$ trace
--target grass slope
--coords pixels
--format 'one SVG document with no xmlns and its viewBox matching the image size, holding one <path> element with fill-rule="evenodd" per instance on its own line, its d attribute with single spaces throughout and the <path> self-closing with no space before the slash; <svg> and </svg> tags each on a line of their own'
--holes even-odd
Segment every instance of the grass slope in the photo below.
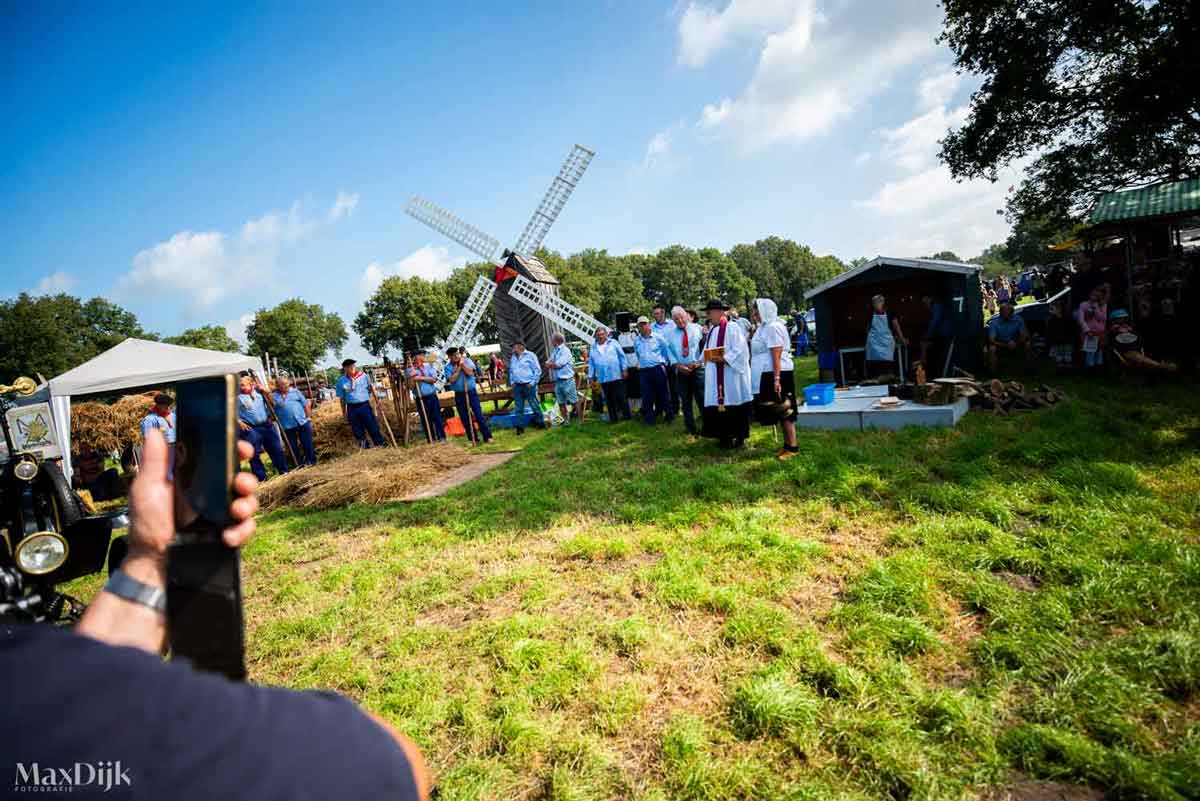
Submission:
<svg viewBox="0 0 1200 801">
<path fill-rule="evenodd" d="M 1200 799 L 1200 454 L 1200 405 L 1193 387 L 1118 387 L 1066 381 L 1071 400 L 1055 408 L 1008 419 L 972 412 L 955 431 L 800 433 L 801 457 L 779 464 L 769 430 L 757 429 L 750 449 L 730 456 L 672 429 L 594 423 L 564 431 L 501 436 L 494 448 L 525 448 L 512 462 L 441 499 L 406 505 L 266 516 L 245 561 L 250 673 L 259 682 L 345 691 L 413 735 L 431 758 L 443 799 L 961 799 L 1020 774 L 1092 785 L 1118 798 Z M 802 360 L 800 379 L 814 378 L 813 361 Z"/>
</svg>

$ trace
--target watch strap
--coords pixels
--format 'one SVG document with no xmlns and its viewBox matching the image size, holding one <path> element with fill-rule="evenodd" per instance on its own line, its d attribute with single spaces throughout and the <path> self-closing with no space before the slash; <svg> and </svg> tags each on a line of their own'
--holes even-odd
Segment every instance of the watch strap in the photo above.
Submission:
<svg viewBox="0 0 1200 801">
<path fill-rule="evenodd" d="M 167 609 L 166 593 L 163 588 L 149 585 L 132 577 L 118 569 L 113 572 L 104 586 L 104 590 L 125 600 L 148 607 L 160 613 L 165 614 Z"/>
</svg>

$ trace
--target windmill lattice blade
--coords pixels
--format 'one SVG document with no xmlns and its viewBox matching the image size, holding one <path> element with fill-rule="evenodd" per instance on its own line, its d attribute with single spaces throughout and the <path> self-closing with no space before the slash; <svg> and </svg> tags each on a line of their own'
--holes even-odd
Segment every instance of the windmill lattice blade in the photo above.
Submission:
<svg viewBox="0 0 1200 801">
<path fill-rule="evenodd" d="M 413 197 L 404 209 L 407 214 L 424 223 L 470 251 L 495 264 L 501 263 L 498 257 L 501 248 L 500 241 L 464 221 L 452 213 L 421 197 Z"/>
<path fill-rule="evenodd" d="M 585 342 L 590 342 L 602 323 L 576 307 L 557 296 L 540 290 L 537 285 L 520 274 L 509 288 L 509 296 L 539 313 L 543 316 L 579 337 Z"/>
<path fill-rule="evenodd" d="M 479 322 L 489 306 L 496 290 L 496 284 L 484 276 L 479 276 L 476 281 L 459 315 L 446 340 L 446 345 L 455 347 L 471 345 L 471 341 Z"/>
<path fill-rule="evenodd" d="M 575 145 L 515 245 L 514 250 L 523 255 L 532 255 L 541 245 L 544 238 L 586 170 L 591 160 L 595 156 L 594 152 L 580 145 Z"/>
</svg>

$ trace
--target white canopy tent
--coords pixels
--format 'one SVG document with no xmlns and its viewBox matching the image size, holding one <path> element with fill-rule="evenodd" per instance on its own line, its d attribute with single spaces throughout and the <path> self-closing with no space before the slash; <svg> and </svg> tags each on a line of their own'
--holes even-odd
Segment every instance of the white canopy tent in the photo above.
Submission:
<svg viewBox="0 0 1200 801">
<path fill-rule="evenodd" d="M 85 363 L 49 381 L 52 410 L 63 455 L 64 475 L 71 476 L 70 439 L 71 397 L 86 397 L 161 388 L 187 380 L 250 371 L 264 379 L 262 365 L 256 357 L 129 338 Z"/>
</svg>

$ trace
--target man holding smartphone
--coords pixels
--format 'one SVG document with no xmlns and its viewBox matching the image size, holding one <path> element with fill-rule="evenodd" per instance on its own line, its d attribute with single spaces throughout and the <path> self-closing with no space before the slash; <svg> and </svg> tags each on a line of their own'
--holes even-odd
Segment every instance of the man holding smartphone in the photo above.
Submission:
<svg viewBox="0 0 1200 801">
<path fill-rule="evenodd" d="M 130 553 L 117 572 L 121 578 L 94 598 L 73 632 L 38 624 L 21 625 L 3 644 L 0 686 L 21 688 L 5 697 L 5 714 L 0 716 L 0 753 L 13 760 L 8 769 L 33 789 L 32 776 L 68 776 L 86 796 L 180 800 L 288 798 L 295 799 L 363 798 L 428 799 L 430 780 L 418 748 L 385 721 L 333 693 L 299 692 L 240 683 L 193 671 L 184 662 L 164 663 L 160 656 L 165 640 L 164 555 L 175 534 L 173 488 L 167 478 L 168 450 L 161 432 L 149 431 L 146 437 L 141 468 L 130 492 Z M 255 531 L 256 479 L 242 472 L 234 478 L 229 526 L 221 534 L 230 547 L 241 547 Z M 248 459 L 252 449 L 248 442 L 238 442 L 239 457 Z"/>
</svg>

